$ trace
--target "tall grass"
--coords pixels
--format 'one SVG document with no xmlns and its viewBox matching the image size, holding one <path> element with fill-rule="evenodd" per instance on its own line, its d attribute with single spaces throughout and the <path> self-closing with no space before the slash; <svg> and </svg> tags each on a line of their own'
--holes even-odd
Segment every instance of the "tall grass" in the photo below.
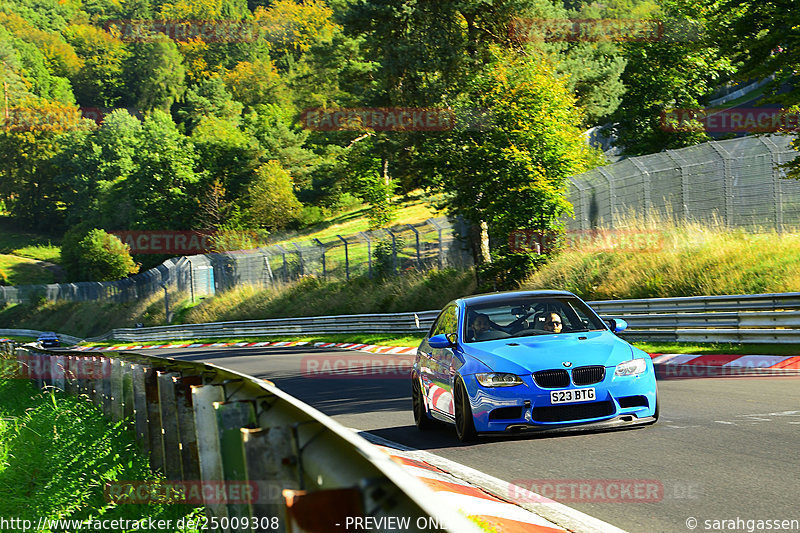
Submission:
<svg viewBox="0 0 800 533">
<path fill-rule="evenodd" d="M 149 468 L 146 456 L 137 449 L 132 433 L 119 424 L 110 425 L 86 396 L 73 397 L 55 393 L 38 391 L 26 380 L 0 378 L 0 516 L 33 520 L 34 525 L 42 517 L 53 519 L 116 519 L 138 520 L 145 518 L 176 520 L 185 516 L 194 516 L 201 510 L 185 505 L 145 504 L 114 504 L 106 501 L 103 490 L 106 482 L 160 479 Z"/>
<path fill-rule="evenodd" d="M 569 290 L 586 299 L 611 299 L 780 292 L 800 291 L 800 234 L 775 232 L 749 233 L 743 230 L 729 230 L 718 224 L 676 224 L 668 220 L 642 220 L 629 217 L 621 225 L 627 232 L 656 232 L 658 245 L 648 250 L 609 250 L 583 251 L 579 249 L 566 250 L 520 285 L 525 289 L 554 288 Z"/>
<path fill-rule="evenodd" d="M 163 294 L 155 294 L 138 301 L 120 304 L 112 302 L 72 302 L 60 301 L 8 306 L 0 311 L 0 328 L 50 330 L 68 334 L 83 338 L 100 335 L 114 328 L 134 327 L 137 322 L 149 327 L 166 324 L 164 300 Z M 188 299 L 188 294 L 170 292 L 170 308 L 179 317 Z"/>
<path fill-rule="evenodd" d="M 475 276 L 473 271 L 442 270 L 429 272 L 425 274 L 409 274 L 372 280 L 364 276 L 348 281 L 325 281 L 315 278 L 307 278 L 279 290 L 266 290 L 248 287 L 225 292 L 190 310 L 186 315 L 186 321 L 192 323 L 249 319 L 328 315 L 370 313 L 384 313 L 438 309 L 451 300 L 475 292 Z"/>
</svg>

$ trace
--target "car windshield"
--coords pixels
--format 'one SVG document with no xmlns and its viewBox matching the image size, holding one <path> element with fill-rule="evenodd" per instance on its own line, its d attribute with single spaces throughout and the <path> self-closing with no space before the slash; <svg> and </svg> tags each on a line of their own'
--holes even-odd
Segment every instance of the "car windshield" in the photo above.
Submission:
<svg viewBox="0 0 800 533">
<path fill-rule="evenodd" d="M 527 298 L 521 299 L 517 297 L 509 300 L 467 306 L 463 337 L 466 342 L 477 342 L 516 337 L 523 337 L 548 334 L 571 333 L 582 331 L 603 330 L 607 327 L 581 300 L 573 297 L 555 297 Z"/>
</svg>

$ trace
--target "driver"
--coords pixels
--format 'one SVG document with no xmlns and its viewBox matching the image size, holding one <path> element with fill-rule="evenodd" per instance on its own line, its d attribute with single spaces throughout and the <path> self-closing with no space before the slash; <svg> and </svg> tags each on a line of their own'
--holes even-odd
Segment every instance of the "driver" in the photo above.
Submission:
<svg viewBox="0 0 800 533">
<path fill-rule="evenodd" d="M 557 313 L 553 312 L 546 315 L 546 320 L 544 326 L 544 330 L 554 333 L 561 333 L 563 326 L 561 316 Z"/>
<path fill-rule="evenodd" d="M 489 318 L 486 314 L 478 313 L 474 317 L 471 326 L 473 333 L 473 337 L 477 340 L 481 340 L 487 333 L 491 331 L 491 326 Z"/>
</svg>

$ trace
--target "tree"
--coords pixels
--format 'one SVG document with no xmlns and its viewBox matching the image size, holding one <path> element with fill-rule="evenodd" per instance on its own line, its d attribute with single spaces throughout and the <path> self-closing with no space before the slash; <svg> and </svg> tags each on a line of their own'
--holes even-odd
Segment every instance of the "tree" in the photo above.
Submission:
<svg viewBox="0 0 800 533">
<path fill-rule="evenodd" d="M 103 30 L 89 24 L 74 24 L 64 32 L 81 59 L 81 66 L 71 78 L 77 100 L 86 106 L 113 107 L 122 99 L 125 93 L 123 74 L 123 65 L 129 54 L 123 42 Z"/>
<path fill-rule="evenodd" d="M 132 95 L 131 103 L 141 111 L 150 111 L 156 109 L 169 112 L 171 105 L 182 96 L 185 90 L 185 70 L 182 57 L 175 43 L 164 35 L 154 37 L 150 42 L 136 43 L 132 46 L 132 55 L 125 63 L 125 69 L 127 80 L 126 84 Z"/>
<path fill-rule="evenodd" d="M 454 109 L 456 115 L 477 108 L 488 110 L 492 119 L 490 124 L 482 130 L 471 129 L 451 130 L 432 138 L 425 152 L 438 178 L 433 187 L 446 194 L 445 205 L 450 213 L 463 215 L 477 227 L 477 263 L 490 261 L 489 241 L 500 256 L 508 252 L 508 239 L 512 230 L 523 228 L 545 231 L 557 231 L 562 227 L 561 216 L 571 214 L 571 206 L 565 197 L 565 181 L 568 176 L 582 172 L 601 161 L 601 156 L 586 146 L 580 127 L 582 117 L 564 81 L 556 77 L 552 66 L 544 59 L 514 57 L 495 48 L 495 57 L 481 72 L 465 83 L 464 91 Z"/>
<path fill-rule="evenodd" d="M 291 176 L 281 166 L 277 161 L 273 160 L 260 166 L 256 171 L 256 176 L 250 188 L 248 215 L 253 226 L 265 228 L 270 230 L 283 227 L 297 218 L 302 206 L 294 195 Z"/>
<path fill-rule="evenodd" d="M 144 119 L 141 131 L 137 136 L 137 148 L 131 157 L 132 167 L 129 177 L 115 185 L 110 198 L 130 198 L 132 207 L 127 227 L 133 229 L 193 229 L 195 222 L 195 216 L 198 206 L 198 186 L 202 176 L 197 171 L 197 156 L 193 143 L 180 133 L 169 115 L 160 111 L 155 111 Z"/>
<path fill-rule="evenodd" d="M 62 261 L 72 280 L 77 281 L 112 281 L 126 277 L 139 271 L 139 266 L 132 259 L 129 246 L 123 243 L 115 236 L 107 233 L 101 229 L 92 229 L 87 232 L 79 227 L 65 235 L 61 253 Z"/>
</svg>

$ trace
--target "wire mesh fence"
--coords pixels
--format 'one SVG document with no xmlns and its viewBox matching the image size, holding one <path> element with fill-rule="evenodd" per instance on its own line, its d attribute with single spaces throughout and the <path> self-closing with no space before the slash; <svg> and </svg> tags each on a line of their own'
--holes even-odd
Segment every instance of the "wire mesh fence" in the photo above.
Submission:
<svg viewBox="0 0 800 533">
<path fill-rule="evenodd" d="M 627 159 L 571 177 L 568 195 L 575 211 L 575 218 L 567 221 L 568 228 L 582 230 L 600 227 L 618 227 L 625 218 L 631 215 L 654 215 L 660 219 L 711 224 L 754 231 L 771 230 L 783 231 L 800 227 L 800 181 L 786 178 L 781 165 L 794 159 L 799 154 L 789 146 L 794 137 L 773 135 L 740 138 L 706 143 L 692 147 Z"/>
<path fill-rule="evenodd" d="M 466 268 L 472 265 L 472 257 L 466 240 L 459 237 L 467 232 L 462 222 L 450 222 L 445 216 L 415 224 L 407 224 L 345 236 L 339 235 L 324 241 L 317 239 L 284 243 L 257 249 L 208 255 L 213 266 L 218 290 L 224 290 L 241 285 L 272 286 L 310 275 L 326 279 L 348 279 L 359 276 L 391 275 L 406 272 L 450 268 Z"/>
<path fill-rule="evenodd" d="M 358 276 L 394 275 L 404 272 L 449 268 L 467 268 L 473 263 L 467 239 L 459 237 L 466 234 L 466 224 L 460 221 L 451 222 L 445 216 L 414 224 L 399 225 L 390 228 L 321 240 L 317 239 L 286 243 L 255 249 L 173 258 L 150 270 L 125 279 L 111 282 L 88 282 L 0 287 L 0 306 L 44 300 L 86 301 L 105 300 L 128 302 L 142 299 L 166 290 L 189 294 L 192 299 L 243 286 L 271 287 L 287 283 L 305 276 L 315 276 L 326 279 L 347 279 Z"/>
</svg>

